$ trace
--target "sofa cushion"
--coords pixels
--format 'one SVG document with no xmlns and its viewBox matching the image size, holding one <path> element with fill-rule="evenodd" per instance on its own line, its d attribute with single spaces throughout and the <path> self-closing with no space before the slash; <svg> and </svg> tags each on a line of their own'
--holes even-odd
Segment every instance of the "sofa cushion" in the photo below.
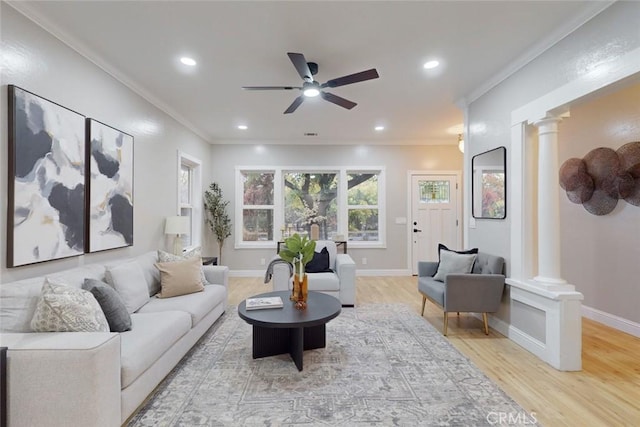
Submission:
<svg viewBox="0 0 640 427">
<path fill-rule="evenodd" d="M 46 279 L 31 323 L 32 330 L 36 332 L 109 332 L 109 326 L 101 307 L 90 292 L 60 283 L 56 283 L 50 279 Z"/>
<path fill-rule="evenodd" d="M 315 250 L 320 251 L 326 247 L 328 251 L 329 255 L 329 269 L 335 270 L 335 266 L 337 254 L 337 250 L 336 243 L 330 240 L 317 240 Z"/>
<path fill-rule="evenodd" d="M 308 290 L 315 291 L 340 291 L 340 282 L 338 276 L 332 272 L 326 273 L 312 273 L 308 274 Z"/>
<path fill-rule="evenodd" d="M 444 283 L 435 280 L 434 278 L 426 276 L 418 278 L 418 288 L 421 293 L 428 296 L 434 301 L 440 305 L 444 307 Z"/>
<path fill-rule="evenodd" d="M 448 274 L 464 274 L 471 273 L 477 254 L 462 254 L 446 250 L 440 252 L 440 262 L 436 274 L 434 275 L 434 279 L 443 282 Z"/>
<path fill-rule="evenodd" d="M 151 251 L 135 257 L 135 259 L 140 265 L 144 274 L 150 296 L 157 294 L 160 290 L 160 274 L 158 270 L 155 266 L 155 263 L 158 262 L 157 251 Z"/>
<path fill-rule="evenodd" d="M 138 313 L 151 313 L 169 311 L 183 311 L 188 312 L 191 316 L 191 328 L 196 325 L 217 305 L 226 301 L 227 295 L 225 287 L 220 285 L 208 285 L 204 287 L 205 291 L 171 298 L 153 298 L 146 304 L 138 310 Z"/>
<path fill-rule="evenodd" d="M 148 290 L 145 278 L 141 266 L 135 261 L 131 261 L 113 266 L 107 268 L 105 276 L 107 281 L 120 295 L 123 299 L 129 313 L 133 313 L 149 300 Z"/>
<path fill-rule="evenodd" d="M 105 273 L 105 266 L 100 264 L 92 264 L 81 267 L 79 267 L 55 273 L 48 274 L 45 276 L 52 279 L 58 283 L 62 283 L 76 288 L 81 289 L 85 278 L 91 278 L 103 281 Z"/>
<path fill-rule="evenodd" d="M 126 388 L 151 366 L 171 347 L 190 330 L 191 320 L 188 313 L 179 311 L 166 311 L 154 313 L 135 313 L 131 315 L 132 323 L 132 330 L 120 334 L 121 340 L 121 389 Z"/>
<path fill-rule="evenodd" d="M 86 278 L 82 288 L 91 292 L 99 304 L 107 320 L 111 332 L 123 332 L 131 329 L 131 318 L 122 298 L 112 287 L 101 281 L 94 279 Z"/>
<path fill-rule="evenodd" d="M 0 284 L 0 331 L 5 332 L 31 332 L 31 321 L 35 312 L 36 307 L 41 294 L 41 290 L 44 282 L 43 276 L 34 278 L 2 284 Z"/>
<path fill-rule="evenodd" d="M 331 272 L 329 267 L 330 261 L 329 253 L 326 247 L 323 247 L 320 252 L 314 252 L 313 258 L 305 267 L 305 272 L 310 273 Z"/>
<path fill-rule="evenodd" d="M 204 288 L 202 277 L 201 259 L 197 258 L 183 260 L 170 262 L 160 262 L 155 264 L 161 275 L 161 292 L 156 296 L 159 298 L 167 298 L 199 292 L 201 292 Z"/>
<path fill-rule="evenodd" d="M 476 274 L 503 274 L 504 262 L 504 258 L 480 252 L 474 264 L 473 270 L 472 272 Z"/>
</svg>

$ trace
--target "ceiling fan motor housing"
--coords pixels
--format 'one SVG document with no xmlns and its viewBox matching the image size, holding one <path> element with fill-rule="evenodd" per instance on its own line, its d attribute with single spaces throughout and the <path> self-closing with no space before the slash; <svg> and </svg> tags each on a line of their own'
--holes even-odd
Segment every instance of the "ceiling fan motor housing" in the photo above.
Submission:
<svg viewBox="0 0 640 427">
<path fill-rule="evenodd" d="M 316 75 L 318 71 L 318 64 L 314 62 L 307 62 L 307 64 L 312 75 Z"/>
</svg>

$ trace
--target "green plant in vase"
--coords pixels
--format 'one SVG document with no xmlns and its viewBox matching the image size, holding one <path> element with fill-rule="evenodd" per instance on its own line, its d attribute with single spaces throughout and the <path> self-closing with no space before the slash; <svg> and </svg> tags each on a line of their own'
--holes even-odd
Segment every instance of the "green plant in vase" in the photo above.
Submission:
<svg viewBox="0 0 640 427">
<path fill-rule="evenodd" d="M 286 261 L 292 264 L 294 272 L 294 285 L 291 300 L 296 302 L 296 308 L 302 309 L 306 307 L 307 293 L 307 276 L 305 273 L 305 267 L 313 258 L 316 246 L 316 242 L 310 239 L 306 236 L 302 237 L 297 233 L 284 240 L 284 247 L 279 253 L 280 257 Z"/>
</svg>

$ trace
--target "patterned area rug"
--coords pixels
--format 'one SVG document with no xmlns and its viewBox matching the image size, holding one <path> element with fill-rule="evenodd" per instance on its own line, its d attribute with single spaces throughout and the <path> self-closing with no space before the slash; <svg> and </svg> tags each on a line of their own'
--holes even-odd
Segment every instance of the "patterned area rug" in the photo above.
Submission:
<svg viewBox="0 0 640 427">
<path fill-rule="evenodd" d="M 529 426 L 525 411 L 502 391 L 425 320 L 402 304 L 371 304 L 344 309 L 338 317 L 327 324 L 327 348 L 304 352 L 304 370 L 299 372 L 288 354 L 253 360 L 251 354 L 252 328 L 238 317 L 235 307 L 230 308 L 204 336 L 165 380 L 132 420 L 129 426 L 365 426 L 417 426 L 475 426 L 496 425 L 502 419 L 513 425 L 523 421 Z"/>
</svg>

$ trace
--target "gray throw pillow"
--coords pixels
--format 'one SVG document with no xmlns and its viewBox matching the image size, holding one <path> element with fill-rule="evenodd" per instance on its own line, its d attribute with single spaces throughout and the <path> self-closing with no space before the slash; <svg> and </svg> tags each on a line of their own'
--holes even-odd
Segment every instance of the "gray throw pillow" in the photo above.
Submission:
<svg viewBox="0 0 640 427">
<path fill-rule="evenodd" d="M 85 278 L 82 288 L 92 293 L 95 298 L 98 302 L 107 320 L 111 332 L 124 332 L 130 330 L 132 325 L 131 317 L 121 296 L 112 287 L 101 281 L 95 279 Z"/>
<path fill-rule="evenodd" d="M 461 254 L 450 251 L 441 251 L 440 256 L 440 262 L 436 273 L 434 279 L 438 281 L 444 282 L 446 275 L 451 274 L 466 274 L 471 272 L 476 258 L 478 254 Z"/>
</svg>

